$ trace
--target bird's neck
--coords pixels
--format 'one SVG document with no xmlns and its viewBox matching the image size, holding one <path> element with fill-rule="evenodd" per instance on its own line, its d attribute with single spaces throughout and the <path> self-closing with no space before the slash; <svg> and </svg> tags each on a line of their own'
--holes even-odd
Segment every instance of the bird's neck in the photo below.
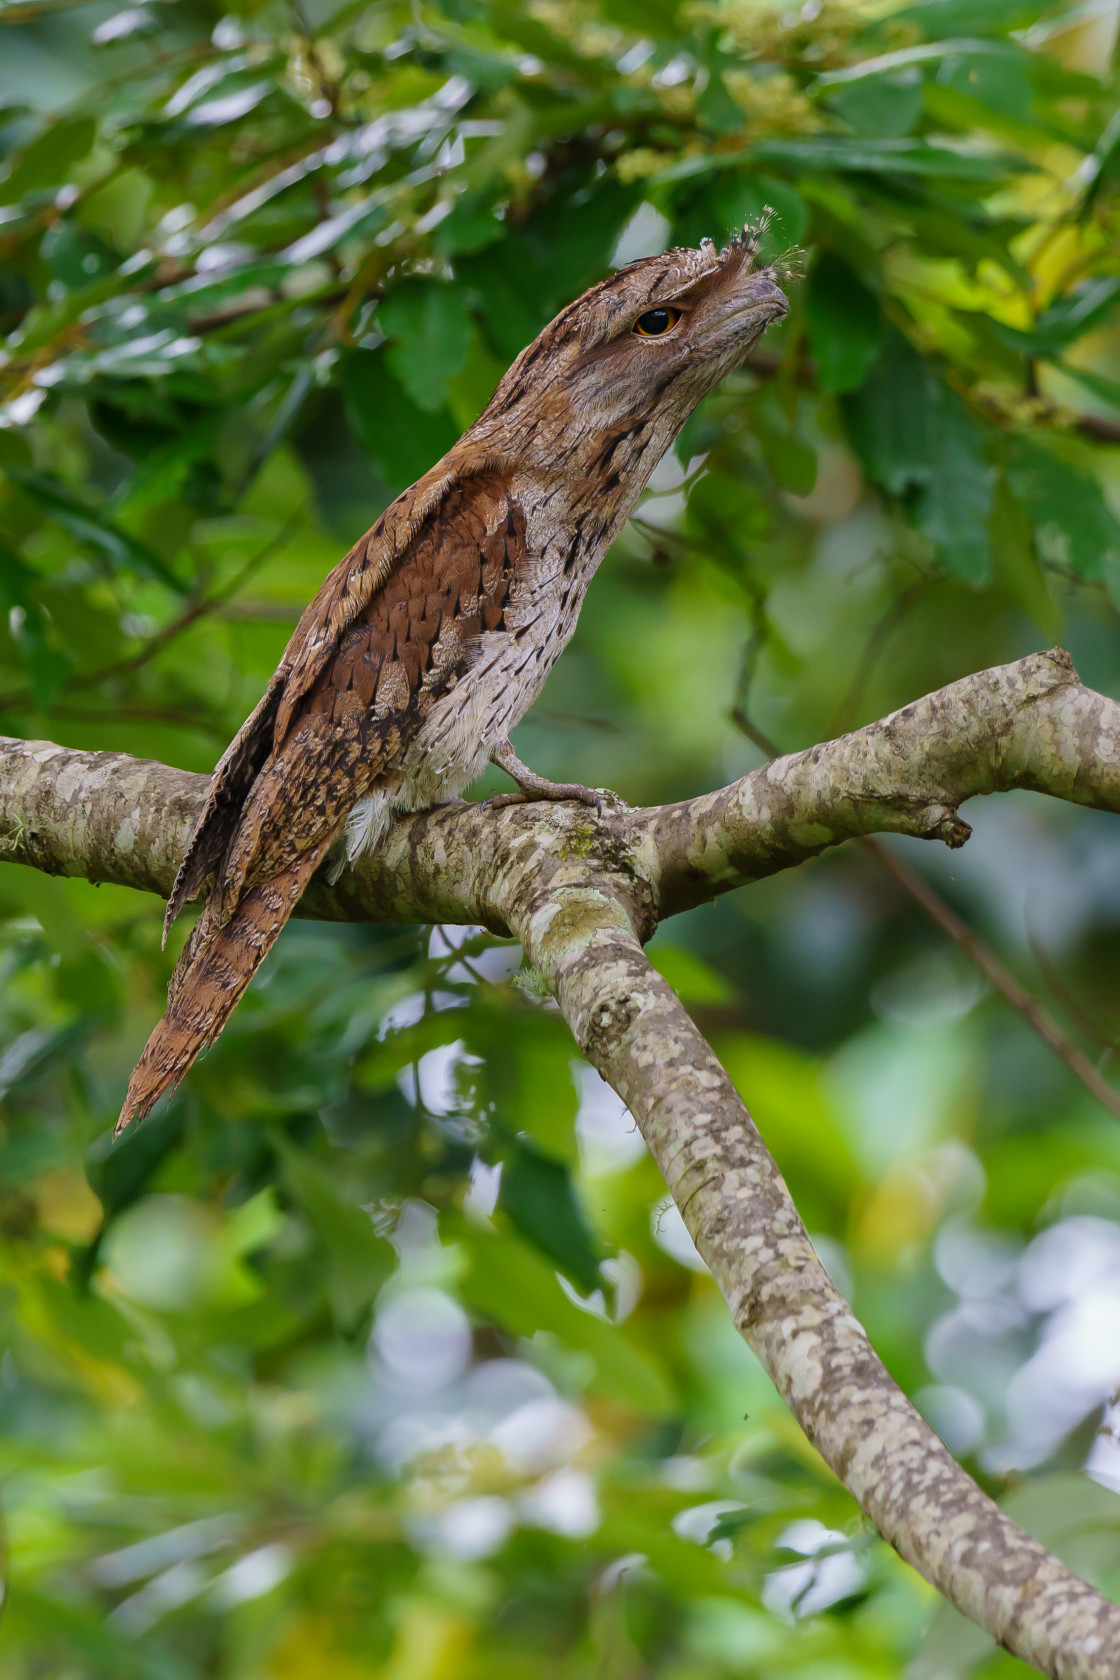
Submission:
<svg viewBox="0 0 1120 1680">
<path fill-rule="evenodd" d="M 578 546 L 580 567 L 595 566 L 630 516 L 653 471 L 674 440 L 687 416 L 662 410 L 652 414 L 632 416 L 602 424 L 578 424 L 569 416 L 565 425 L 549 424 L 551 416 L 543 416 L 540 425 L 518 439 L 488 437 L 482 427 L 472 429 L 457 447 L 470 446 L 471 453 L 504 460 L 517 500 L 525 509 L 531 533 L 547 532 Z"/>
</svg>

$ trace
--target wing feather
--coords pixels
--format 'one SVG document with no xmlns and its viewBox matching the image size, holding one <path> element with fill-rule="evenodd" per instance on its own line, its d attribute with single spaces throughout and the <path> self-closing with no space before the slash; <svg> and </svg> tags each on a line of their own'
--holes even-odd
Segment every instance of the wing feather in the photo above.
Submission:
<svg viewBox="0 0 1120 1680">
<path fill-rule="evenodd" d="M 439 687 L 438 643 L 450 626 L 447 652 L 460 651 L 486 596 L 490 629 L 499 570 L 514 565 L 524 544 L 523 520 L 514 517 L 505 479 L 484 466 L 468 476 L 440 464 L 395 502 L 327 577 L 300 620 L 264 695 L 220 761 L 167 905 L 164 939 L 178 913 L 213 873 L 219 877 L 208 922 L 227 917 L 250 881 L 254 884 L 283 869 L 313 840 L 304 823 L 323 807 L 320 796 L 325 785 L 352 805 L 399 746 L 412 712 L 416 721 Z M 517 534 L 495 566 L 493 536 L 512 520 Z"/>
</svg>

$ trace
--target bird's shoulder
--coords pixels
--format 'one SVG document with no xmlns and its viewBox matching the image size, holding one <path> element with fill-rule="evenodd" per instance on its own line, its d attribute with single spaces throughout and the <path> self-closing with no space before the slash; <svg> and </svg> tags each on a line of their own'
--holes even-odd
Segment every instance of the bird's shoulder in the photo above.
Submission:
<svg viewBox="0 0 1120 1680">
<path fill-rule="evenodd" d="M 331 693 L 350 692 L 365 705 L 372 704 L 377 688 L 412 694 L 431 684 L 434 667 L 446 665 L 478 632 L 499 627 L 511 576 L 525 560 L 525 520 L 506 472 L 492 469 L 457 475 L 438 485 L 438 496 L 431 497 L 424 480 L 392 505 L 326 579 L 301 618 L 280 664 L 281 693 L 274 726 L 273 751 L 281 746 L 298 714 L 330 704 Z"/>
<path fill-rule="evenodd" d="M 303 614 L 264 695 L 219 762 L 169 902 L 165 930 L 227 852 L 259 780 L 281 755 L 289 782 L 295 769 L 333 771 L 362 742 L 369 748 L 368 728 L 380 692 L 384 704 L 379 755 L 390 757 L 411 712 L 418 713 L 439 682 L 447 679 L 479 633 L 499 626 L 511 577 L 524 558 L 525 523 L 507 471 L 484 464 L 473 470 L 442 462 L 393 504 L 329 574 Z M 283 752 L 300 717 L 306 721 L 296 752 Z"/>
</svg>

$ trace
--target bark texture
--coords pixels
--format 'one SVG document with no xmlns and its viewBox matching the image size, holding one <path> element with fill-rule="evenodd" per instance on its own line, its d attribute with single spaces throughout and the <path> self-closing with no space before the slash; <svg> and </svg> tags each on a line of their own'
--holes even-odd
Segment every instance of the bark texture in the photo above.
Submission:
<svg viewBox="0 0 1120 1680">
<path fill-rule="evenodd" d="M 807 1435 L 887 1540 L 958 1607 L 1008 1649 L 1056 1680 L 1120 1680 L 1120 1611 L 1019 1529 L 964 1473 L 893 1382 L 813 1250 L 784 1183 L 735 1088 L 671 990 L 649 965 L 640 945 L 663 916 L 797 863 L 851 837 L 891 831 L 962 844 L 969 832 L 957 809 L 969 797 L 1020 786 L 1109 810 L 1120 810 L 1120 705 L 1082 686 L 1064 654 L 1052 651 L 964 679 L 858 732 L 770 763 L 718 793 L 642 812 L 610 804 L 600 819 L 580 807 L 444 807 L 397 823 L 377 856 L 344 873 L 333 889 L 317 877 L 299 913 L 326 919 L 480 923 L 516 935 L 554 992 L 583 1052 L 629 1105 L 743 1336 L 761 1359 Z M 0 740 L 0 857 L 42 869 L 168 893 L 209 780 L 120 755 L 77 753 L 47 743 Z"/>
</svg>

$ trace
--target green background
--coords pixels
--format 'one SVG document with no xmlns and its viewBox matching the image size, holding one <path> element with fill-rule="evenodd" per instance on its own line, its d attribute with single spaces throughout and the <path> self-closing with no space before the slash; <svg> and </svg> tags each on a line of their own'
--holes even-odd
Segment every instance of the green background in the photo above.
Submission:
<svg viewBox="0 0 1120 1680">
<path fill-rule="evenodd" d="M 1114 11 L 989 0 L 778 8 L 743 0 L 444 0 L 444 4 L 72 4 L 0 5 L 0 728 L 208 771 L 263 687 L 307 598 L 352 541 L 476 417 L 507 361 L 577 292 L 629 257 L 731 231 L 772 206 L 766 253 L 795 269 L 789 320 L 695 417 L 594 584 L 576 637 L 515 743 L 534 769 L 656 803 L 711 789 L 782 751 L 842 732 L 970 671 L 1061 641 L 1090 685 L 1120 689 L 1120 272 Z M 185 931 L 161 954 L 156 901 L 10 866 L 0 870 L 0 1461 L 6 1597 L 0 1636 L 11 1680 L 521 1680 L 886 1680 L 1022 1674 L 888 1552 L 798 1434 L 686 1244 L 651 1161 L 511 947 L 462 931 L 290 926 L 226 1032 L 170 1107 L 114 1147 L 110 1127 Z M 748 1099 L 823 1255 L 897 1377 L 984 1486 L 1107 1591 L 1120 1589 L 1120 1455 L 1101 1406 L 1120 1380 L 1120 1130 L 865 853 L 850 849 L 667 924 L 650 947 Z M 1110 1075 L 1120 1023 L 1120 875 L 1113 819 L 1016 795 L 967 812 L 978 832 L 961 855 L 901 846 Z"/>
</svg>

